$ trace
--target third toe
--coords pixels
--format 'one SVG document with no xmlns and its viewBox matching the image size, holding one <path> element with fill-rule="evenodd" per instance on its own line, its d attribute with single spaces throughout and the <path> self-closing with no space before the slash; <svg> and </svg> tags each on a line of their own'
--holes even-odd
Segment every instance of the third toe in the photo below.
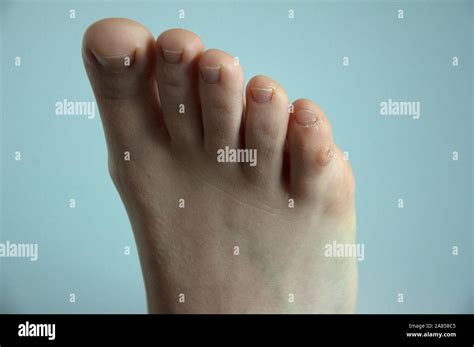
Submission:
<svg viewBox="0 0 474 347">
<path fill-rule="evenodd" d="M 233 148 L 241 145 L 240 141 L 243 107 L 243 73 L 241 68 L 236 59 L 227 53 L 216 49 L 212 49 L 203 53 L 199 61 L 200 81 L 200 93 L 204 135 L 204 143 L 207 150 L 213 153 L 223 147 L 228 146 Z"/>
</svg>

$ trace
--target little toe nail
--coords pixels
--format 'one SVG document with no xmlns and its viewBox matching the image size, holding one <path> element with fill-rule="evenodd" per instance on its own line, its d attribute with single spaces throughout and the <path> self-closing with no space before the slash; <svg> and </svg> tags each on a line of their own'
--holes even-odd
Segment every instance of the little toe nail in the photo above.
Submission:
<svg viewBox="0 0 474 347">
<path fill-rule="evenodd" d="M 320 119 L 315 112 L 309 109 L 301 109 L 297 111 L 296 110 L 294 117 L 295 117 L 295 121 L 300 125 L 304 127 L 315 127 L 319 126 L 320 122 Z"/>
</svg>

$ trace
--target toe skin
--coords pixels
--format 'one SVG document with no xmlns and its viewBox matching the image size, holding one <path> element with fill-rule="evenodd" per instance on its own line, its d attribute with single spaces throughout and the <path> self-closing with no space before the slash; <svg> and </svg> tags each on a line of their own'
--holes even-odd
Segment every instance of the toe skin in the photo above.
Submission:
<svg viewBox="0 0 474 347">
<path fill-rule="evenodd" d="M 156 70 L 156 77 L 163 116 L 168 131 L 174 144 L 178 147 L 185 146 L 189 149 L 197 143 L 202 143 L 202 124 L 198 88 L 199 88 L 197 63 L 203 50 L 203 45 L 198 35 L 183 29 L 172 29 L 161 33 L 156 42 L 157 59 Z"/>
<path fill-rule="evenodd" d="M 241 132 L 243 108 L 243 73 L 240 65 L 235 63 L 234 57 L 225 52 L 214 49 L 210 49 L 203 53 L 199 61 L 200 79 L 200 93 L 204 132 L 204 144 L 209 153 L 215 154 L 217 149 L 223 148 L 228 145 L 231 148 L 236 148 L 241 146 Z"/>
<path fill-rule="evenodd" d="M 276 182 L 279 184 L 283 183 L 283 166 L 285 143 L 288 125 L 288 98 L 286 93 L 282 87 L 276 82 L 265 76 L 256 76 L 250 80 L 247 86 L 246 93 L 245 134 L 245 144 L 246 148 L 257 150 L 258 160 L 258 165 L 254 168 L 244 166 L 245 170 L 248 174 L 250 178 L 261 184 L 267 185 Z"/>
</svg>

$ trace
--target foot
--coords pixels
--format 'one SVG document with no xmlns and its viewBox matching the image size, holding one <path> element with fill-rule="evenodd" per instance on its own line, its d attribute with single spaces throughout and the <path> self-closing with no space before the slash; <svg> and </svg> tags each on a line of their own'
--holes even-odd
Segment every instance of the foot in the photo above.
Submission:
<svg viewBox="0 0 474 347">
<path fill-rule="evenodd" d="M 110 173 L 129 215 L 137 244 L 145 282 L 149 311 L 156 313 L 323 313 L 352 312 L 355 306 L 357 286 L 357 266 L 355 257 L 327 257 L 327 245 L 355 243 L 354 181 L 350 166 L 334 143 L 330 123 L 321 109 L 310 100 L 300 99 L 289 106 L 285 90 L 272 79 L 262 76 L 252 77 L 244 92 L 243 71 L 230 54 L 214 49 L 206 50 L 198 36 L 186 30 L 174 29 L 162 33 L 156 41 L 145 27 L 127 19 L 105 19 L 94 24 L 86 31 L 83 44 L 83 57 L 99 108 L 108 147 Z"/>
</svg>

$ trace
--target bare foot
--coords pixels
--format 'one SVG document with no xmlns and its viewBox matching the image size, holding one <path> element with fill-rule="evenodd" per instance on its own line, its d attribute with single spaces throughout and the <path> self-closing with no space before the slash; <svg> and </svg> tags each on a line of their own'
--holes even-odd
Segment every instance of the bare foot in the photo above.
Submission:
<svg viewBox="0 0 474 347">
<path fill-rule="evenodd" d="M 355 306 L 357 287 L 357 260 L 353 257 L 328 257 L 327 245 L 355 243 L 354 179 L 349 165 L 333 142 L 331 126 L 323 111 L 311 101 L 300 98 L 289 107 L 286 93 L 278 83 L 267 77 L 255 76 L 247 85 L 244 95 L 243 70 L 228 53 L 213 49 L 205 51 L 202 41 L 192 32 L 176 28 L 162 33 L 156 41 L 145 27 L 127 19 L 105 19 L 94 24 L 86 31 L 83 46 L 84 62 L 99 106 L 108 148 L 110 173 L 128 212 L 138 247 L 147 293 L 149 311 L 155 313 L 319 313 L 352 312 Z"/>
</svg>

